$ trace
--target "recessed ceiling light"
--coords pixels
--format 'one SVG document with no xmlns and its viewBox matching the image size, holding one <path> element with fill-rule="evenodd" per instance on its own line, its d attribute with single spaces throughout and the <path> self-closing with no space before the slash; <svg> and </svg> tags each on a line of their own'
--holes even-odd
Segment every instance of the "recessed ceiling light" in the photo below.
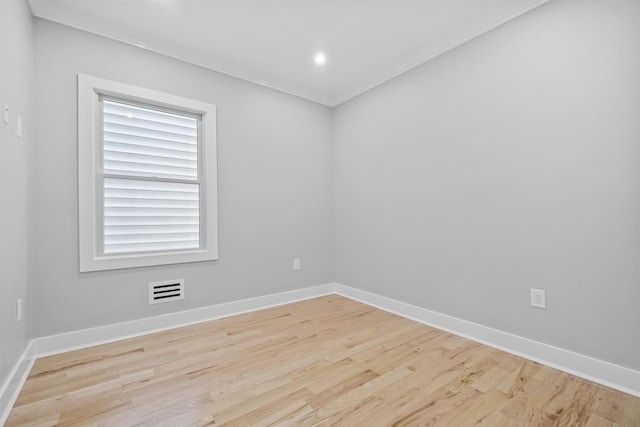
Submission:
<svg viewBox="0 0 640 427">
<path fill-rule="evenodd" d="M 326 57 L 325 53 L 321 52 L 319 52 L 315 54 L 314 58 L 314 62 L 318 65 L 322 65 L 326 63 Z"/>
</svg>

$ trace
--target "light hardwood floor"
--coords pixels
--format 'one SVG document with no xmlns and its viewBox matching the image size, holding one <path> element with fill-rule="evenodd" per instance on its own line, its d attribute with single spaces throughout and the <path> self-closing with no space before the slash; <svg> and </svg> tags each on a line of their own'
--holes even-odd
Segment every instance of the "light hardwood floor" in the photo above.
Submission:
<svg viewBox="0 0 640 427">
<path fill-rule="evenodd" d="M 338 296 L 330 296 L 44 358 L 37 360 L 10 415 L 7 426 L 87 425 L 94 426 L 173 426 L 209 425 L 248 426 L 472 426 L 640 426 L 640 399 L 385 312 Z"/>
</svg>

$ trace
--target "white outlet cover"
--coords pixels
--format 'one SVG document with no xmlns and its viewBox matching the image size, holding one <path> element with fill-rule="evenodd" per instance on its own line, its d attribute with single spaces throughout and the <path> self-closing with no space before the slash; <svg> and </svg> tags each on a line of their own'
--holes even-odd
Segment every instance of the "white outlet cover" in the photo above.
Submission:
<svg viewBox="0 0 640 427">
<path fill-rule="evenodd" d="M 545 309 L 546 307 L 546 294 L 545 290 L 531 288 L 531 306 L 533 307 Z"/>
</svg>

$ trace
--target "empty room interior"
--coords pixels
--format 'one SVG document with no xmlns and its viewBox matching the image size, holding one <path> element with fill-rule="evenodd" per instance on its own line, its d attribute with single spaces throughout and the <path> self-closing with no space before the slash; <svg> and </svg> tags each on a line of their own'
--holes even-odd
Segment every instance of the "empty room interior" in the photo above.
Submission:
<svg viewBox="0 0 640 427">
<path fill-rule="evenodd" d="M 0 425 L 13 426 L 557 426 L 640 426 L 640 0 L 309 0 L 0 0 L 0 412 Z"/>
</svg>

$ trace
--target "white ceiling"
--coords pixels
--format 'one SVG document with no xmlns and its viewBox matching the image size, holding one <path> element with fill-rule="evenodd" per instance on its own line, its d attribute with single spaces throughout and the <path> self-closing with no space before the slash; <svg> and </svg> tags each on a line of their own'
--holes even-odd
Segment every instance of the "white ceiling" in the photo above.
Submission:
<svg viewBox="0 0 640 427">
<path fill-rule="evenodd" d="M 131 44 L 331 106 L 339 104 L 377 85 L 534 8 L 549 0 L 29 0 L 33 13 L 37 16 Z M 313 57 L 317 51 L 326 52 L 327 62 L 322 66 L 315 65 Z"/>
</svg>

